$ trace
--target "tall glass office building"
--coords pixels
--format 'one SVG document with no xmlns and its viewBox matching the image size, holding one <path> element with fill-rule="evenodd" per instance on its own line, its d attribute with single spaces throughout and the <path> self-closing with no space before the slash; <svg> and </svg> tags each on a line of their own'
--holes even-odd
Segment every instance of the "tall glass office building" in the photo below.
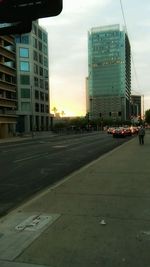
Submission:
<svg viewBox="0 0 150 267">
<path fill-rule="evenodd" d="M 32 28 L 31 32 L 15 36 L 16 48 L 16 54 L 17 76 L 17 86 L 18 90 L 17 94 L 18 102 L 17 113 L 18 117 L 17 126 L 17 132 L 22 132 L 26 133 L 36 131 L 45 131 L 49 130 L 50 125 L 49 102 L 49 75 L 48 52 L 48 34 L 38 23 L 38 21 L 32 21 Z"/>
<path fill-rule="evenodd" d="M 113 25 L 93 28 L 89 31 L 88 36 L 88 100 L 89 102 L 87 106 L 88 107 L 87 112 L 90 112 L 90 116 L 93 118 L 101 117 L 106 119 L 123 120 L 127 120 L 130 116 L 130 105 L 131 83 L 131 64 L 130 45 L 128 37 L 126 31 L 118 25 Z"/>
</svg>

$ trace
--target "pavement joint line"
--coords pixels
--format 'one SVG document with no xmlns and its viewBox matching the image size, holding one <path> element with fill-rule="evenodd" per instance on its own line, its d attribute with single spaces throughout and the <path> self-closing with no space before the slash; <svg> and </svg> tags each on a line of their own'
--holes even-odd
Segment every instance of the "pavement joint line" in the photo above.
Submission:
<svg viewBox="0 0 150 267">
<path fill-rule="evenodd" d="M 53 267 L 51 266 L 38 264 L 23 262 L 17 261 L 13 261 L 2 259 L 0 259 L 0 266 L 3 267 Z"/>
<path fill-rule="evenodd" d="M 60 217 L 65 216 L 70 216 L 71 214 L 71 217 L 80 217 L 95 218 L 104 218 L 110 220 L 114 220 L 127 221 L 131 221 L 148 222 L 149 224 L 150 220 L 150 219 L 138 218 L 129 218 L 113 216 L 104 215 L 104 214 L 105 213 L 101 214 L 100 213 L 96 215 L 92 214 L 88 215 L 90 214 L 79 214 L 68 212 L 69 213 L 65 212 L 61 212 L 61 214 L 59 215 L 61 215 L 58 219 L 59 221 Z"/>
<path fill-rule="evenodd" d="M 56 191 L 55 195 L 61 196 L 62 195 L 71 195 L 76 196 L 74 195 L 81 196 L 87 196 L 98 197 L 96 196 L 103 197 L 111 197 L 109 198 L 113 197 L 126 198 L 134 198 L 149 199 L 150 197 L 150 195 L 145 195 L 147 196 L 141 195 L 127 195 L 123 194 L 125 195 L 119 194 L 121 195 L 117 194 L 106 194 L 96 193 L 92 194 L 88 193 L 79 193 L 69 192 L 71 193 L 65 192 L 59 193 L 59 192 L 57 193 Z"/>
</svg>

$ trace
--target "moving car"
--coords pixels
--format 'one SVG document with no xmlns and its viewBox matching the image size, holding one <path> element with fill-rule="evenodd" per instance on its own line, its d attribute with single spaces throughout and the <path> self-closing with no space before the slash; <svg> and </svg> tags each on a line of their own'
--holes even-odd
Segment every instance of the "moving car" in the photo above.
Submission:
<svg viewBox="0 0 150 267">
<path fill-rule="evenodd" d="M 123 127 L 119 127 L 114 129 L 112 134 L 114 138 L 115 137 L 125 137 L 127 135 L 125 129 Z"/>
<path fill-rule="evenodd" d="M 113 134 L 113 132 L 115 128 L 116 127 L 109 127 L 107 130 L 108 135 L 109 134 Z"/>
</svg>

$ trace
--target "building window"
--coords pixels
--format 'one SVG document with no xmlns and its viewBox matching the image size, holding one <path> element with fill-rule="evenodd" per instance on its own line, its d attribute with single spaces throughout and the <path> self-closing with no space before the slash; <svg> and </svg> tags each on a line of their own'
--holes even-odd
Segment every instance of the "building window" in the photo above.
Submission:
<svg viewBox="0 0 150 267">
<path fill-rule="evenodd" d="M 47 67 L 48 67 L 48 60 L 45 56 L 44 58 L 44 66 Z"/>
<path fill-rule="evenodd" d="M 30 89 L 25 88 L 21 88 L 21 98 L 30 98 Z"/>
<path fill-rule="evenodd" d="M 37 39 L 33 37 L 33 47 L 36 48 L 37 48 Z"/>
<path fill-rule="evenodd" d="M 40 100 L 44 101 L 44 93 L 42 92 L 40 92 Z"/>
<path fill-rule="evenodd" d="M 25 44 L 29 44 L 29 36 L 27 35 L 22 35 L 21 38 L 21 43 Z"/>
<path fill-rule="evenodd" d="M 47 42 L 47 33 L 46 35 L 43 31 L 43 40 L 46 44 Z"/>
<path fill-rule="evenodd" d="M 38 112 L 39 112 L 39 104 L 37 103 L 35 103 L 35 111 Z"/>
<path fill-rule="evenodd" d="M 43 79 L 40 79 L 40 88 L 43 89 L 44 89 L 44 83 Z"/>
<path fill-rule="evenodd" d="M 48 81 L 45 81 L 45 90 L 48 90 Z"/>
<path fill-rule="evenodd" d="M 45 101 L 48 101 L 48 94 L 45 94 Z"/>
<path fill-rule="evenodd" d="M 16 35 L 15 37 L 15 41 L 16 43 L 29 44 L 29 35 Z"/>
<path fill-rule="evenodd" d="M 21 110 L 25 112 L 29 112 L 31 109 L 30 103 L 28 102 L 22 102 L 21 105 Z"/>
<path fill-rule="evenodd" d="M 47 105 L 45 106 L 46 112 L 47 113 L 49 113 L 49 106 Z"/>
<path fill-rule="evenodd" d="M 38 31 L 38 36 L 42 41 L 42 32 L 39 28 Z"/>
<path fill-rule="evenodd" d="M 39 40 L 39 50 L 42 51 L 42 44 Z"/>
<path fill-rule="evenodd" d="M 11 76 L 7 74 L 5 74 L 5 81 L 11 83 L 12 81 L 12 76 Z"/>
<path fill-rule="evenodd" d="M 39 99 L 39 91 L 35 90 L 35 99 Z"/>
<path fill-rule="evenodd" d="M 29 49 L 27 48 L 19 48 L 19 56 L 22 57 L 29 58 Z"/>
<path fill-rule="evenodd" d="M 41 111 L 43 114 L 44 110 L 44 104 L 41 104 Z"/>
<path fill-rule="evenodd" d="M 48 46 L 44 45 L 43 50 L 43 51 L 46 56 L 48 52 L 47 47 Z"/>
<path fill-rule="evenodd" d="M 34 86 L 37 87 L 38 87 L 38 78 L 36 77 L 34 77 Z"/>
<path fill-rule="evenodd" d="M 34 64 L 34 73 L 37 74 L 38 74 L 38 65 L 36 64 Z"/>
<path fill-rule="evenodd" d="M 20 83 L 24 85 L 29 85 L 30 83 L 30 76 L 28 75 L 20 75 Z"/>
<path fill-rule="evenodd" d="M 42 65 L 43 63 L 43 57 L 40 53 L 39 55 L 39 61 Z"/>
<path fill-rule="evenodd" d="M 29 66 L 29 62 L 23 61 L 21 61 L 20 64 L 20 71 L 29 71 L 30 70 Z"/>
<path fill-rule="evenodd" d="M 47 78 L 48 78 L 48 70 L 46 69 L 44 69 L 44 77 Z"/>
<path fill-rule="evenodd" d="M 38 55 L 36 51 L 34 49 L 33 54 L 33 59 L 36 61 L 38 61 Z"/>
<path fill-rule="evenodd" d="M 43 68 L 41 66 L 39 69 L 40 76 L 43 76 Z"/>
<path fill-rule="evenodd" d="M 20 35 L 16 35 L 15 38 L 15 42 L 17 43 L 21 43 L 21 36 Z"/>
</svg>

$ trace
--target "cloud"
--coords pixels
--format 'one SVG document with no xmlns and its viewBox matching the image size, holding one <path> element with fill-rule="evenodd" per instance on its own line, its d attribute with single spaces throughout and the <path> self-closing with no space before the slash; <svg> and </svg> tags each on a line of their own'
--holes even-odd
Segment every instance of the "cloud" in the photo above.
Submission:
<svg viewBox="0 0 150 267">
<path fill-rule="evenodd" d="M 141 54 L 150 53 L 150 37 L 147 38 L 146 38 L 143 40 L 134 41 L 133 40 L 132 45 L 134 48 L 134 53 L 139 54 Z"/>
<path fill-rule="evenodd" d="M 64 0 L 63 3 L 63 9 L 59 16 L 54 17 L 44 18 L 39 20 L 40 24 L 40 25 L 48 27 L 56 26 L 57 28 L 60 24 L 61 27 L 66 26 L 71 24 L 71 25 L 75 24 L 80 24 L 80 22 L 87 19 L 88 18 L 90 18 L 91 14 L 95 14 L 94 16 L 92 15 L 92 20 L 99 11 L 99 14 L 102 10 L 102 9 L 107 7 L 112 1 L 113 0 L 98 0 L 100 1 L 94 0 L 85 0 L 87 1 L 75 0 L 77 1 Z M 80 26 L 82 27 L 82 23 Z"/>
<path fill-rule="evenodd" d="M 139 21 L 138 22 L 138 26 L 141 27 L 147 27 L 145 28 L 150 27 L 150 19 L 145 19 L 147 20 Z"/>
</svg>

